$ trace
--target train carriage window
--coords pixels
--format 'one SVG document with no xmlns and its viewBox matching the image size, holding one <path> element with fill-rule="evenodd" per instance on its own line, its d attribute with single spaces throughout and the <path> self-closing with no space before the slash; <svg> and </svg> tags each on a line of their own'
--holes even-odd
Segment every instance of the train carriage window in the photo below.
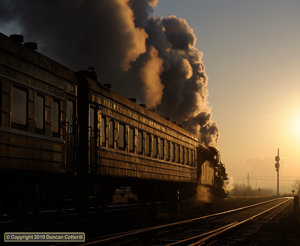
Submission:
<svg viewBox="0 0 300 246">
<path fill-rule="evenodd" d="M 188 164 L 191 165 L 192 163 L 192 162 L 191 159 L 192 161 L 191 156 L 191 151 L 189 148 L 188 153 Z"/>
<path fill-rule="evenodd" d="M 143 154 L 143 133 L 140 131 L 138 131 L 138 154 Z"/>
<path fill-rule="evenodd" d="M 168 141 L 166 141 L 166 160 L 169 161 L 170 159 L 170 142 Z"/>
<path fill-rule="evenodd" d="M 12 109 L 11 116 L 12 126 L 13 128 L 17 128 L 25 130 L 27 130 L 27 91 L 23 89 L 19 89 L 15 87 L 12 87 L 12 103 L 11 105 Z"/>
<path fill-rule="evenodd" d="M 157 158 L 158 150 L 158 141 L 157 137 L 154 136 L 153 139 L 153 157 L 156 158 Z"/>
<path fill-rule="evenodd" d="M 36 132 L 42 134 L 44 133 L 45 114 L 45 101 L 43 96 L 37 95 L 36 98 Z"/>
<path fill-rule="evenodd" d="M 95 108 L 90 106 L 89 115 L 89 133 L 91 138 L 94 138 L 95 134 Z"/>
<path fill-rule="evenodd" d="M 52 136 L 56 137 L 60 137 L 60 103 L 57 101 L 53 101 L 52 117 L 53 121 Z"/>
<path fill-rule="evenodd" d="M 174 143 L 171 143 L 171 161 L 174 162 L 175 162 L 175 147 Z"/>
<path fill-rule="evenodd" d="M 112 119 L 109 123 L 109 144 L 111 148 L 114 148 L 114 123 Z"/>
<path fill-rule="evenodd" d="M 187 164 L 189 164 L 188 159 L 188 148 L 185 148 L 185 164 L 189 165 Z"/>
<path fill-rule="evenodd" d="M 101 142 L 102 146 L 106 146 L 106 118 L 102 116 L 101 119 Z"/>
<path fill-rule="evenodd" d="M 180 155 L 179 150 L 179 148 L 180 150 L 179 145 L 176 144 L 176 162 L 179 163 L 180 163 Z"/>
<path fill-rule="evenodd" d="M 150 156 L 151 146 L 151 142 L 150 135 L 148 134 L 146 134 L 146 156 Z"/>
<path fill-rule="evenodd" d="M 181 163 L 184 164 L 185 164 L 185 153 L 186 151 L 184 147 L 181 147 L 181 152 L 182 150 L 181 155 L 182 155 L 181 159 Z"/>
<path fill-rule="evenodd" d="M 160 152 L 159 156 L 160 154 L 160 159 L 163 159 L 164 157 L 164 140 L 162 139 L 160 139 L 160 150 L 159 154 Z"/>
<path fill-rule="evenodd" d="M 129 128 L 129 152 L 134 153 L 134 130 L 133 128 Z"/>
<path fill-rule="evenodd" d="M 123 124 L 119 124 L 119 133 L 118 131 L 119 135 L 119 149 L 121 150 L 125 150 L 125 125 Z"/>
<path fill-rule="evenodd" d="M 182 146 L 180 146 L 180 163 L 183 164 L 184 164 L 184 151 Z"/>
<path fill-rule="evenodd" d="M 73 132 L 73 125 L 74 109 L 74 102 L 72 100 L 68 99 L 67 102 L 67 106 L 66 115 L 68 124 L 67 125 L 69 129 L 68 130 L 68 131 L 71 135 Z"/>
</svg>

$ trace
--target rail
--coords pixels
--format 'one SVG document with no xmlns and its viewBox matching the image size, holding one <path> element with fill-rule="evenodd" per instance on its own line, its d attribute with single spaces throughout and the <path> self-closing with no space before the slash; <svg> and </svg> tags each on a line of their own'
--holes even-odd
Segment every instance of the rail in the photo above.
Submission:
<svg viewBox="0 0 300 246">
<path fill-rule="evenodd" d="M 141 237 L 146 234 L 151 232 L 152 233 L 157 232 L 162 230 L 171 230 L 177 227 L 184 226 L 190 223 L 198 221 L 204 221 L 210 219 L 217 218 L 251 208 L 252 208 L 283 199 L 282 198 L 278 198 L 267 201 L 227 211 L 223 212 L 200 217 L 183 221 L 173 223 L 135 230 L 113 234 L 91 239 L 84 243 L 79 245 L 86 245 L 103 244 L 108 245 L 125 241 L 130 240 L 133 238 Z M 290 199 L 289 199 L 271 208 L 248 219 L 238 222 L 230 223 L 224 226 L 206 233 L 202 234 L 198 236 L 176 241 L 170 244 L 165 245 L 187 245 L 193 243 L 201 238 L 201 240 L 209 240 L 222 234 L 234 228 L 241 227 L 242 225 L 247 223 L 278 207 L 279 206 L 291 201 Z M 200 244 L 203 242 L 199 241 L 198 244 Z"/>
</svg>

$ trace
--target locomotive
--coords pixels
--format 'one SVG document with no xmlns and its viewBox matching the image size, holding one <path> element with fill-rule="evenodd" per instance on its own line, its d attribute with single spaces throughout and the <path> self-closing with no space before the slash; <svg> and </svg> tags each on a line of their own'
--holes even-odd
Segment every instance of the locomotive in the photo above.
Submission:
<svg viewBox="0 0 300 246">
<path fill-rule="evenodd" d="M 0 32 L 0 207 L 2 212 L 19 213 L 30 211 L 36 212 L 42 207 L 53 207 L 61 210 L 70 203 L 75 203 L 77 209 L 82 210 L 93 204 L 97 207 L 109 204 L 116 189 L 120 187 L 131 187 L 132 192 L 144 203 L 150 201 L 171 201 L 179 198 L 185 200 L 194 196 L 198 185 L 204 185 L 212 188 L 225 175 L 225 169 L 220 160 L 220 153 L 214 148 L 200 145 L 195 135 L 185 130 L 179 125 L 159 116 L 151 109 L 147 109 L 145 105 L 138 105 L 134 99 L 127 99 L 110 89 L 110 85 L 99 83 L 93 70 L 75 72 L 45 56 L 35 51 L 36 43 L 23 43 L 23 37 L 19 35 L 6 36 Z"/>
</svg>

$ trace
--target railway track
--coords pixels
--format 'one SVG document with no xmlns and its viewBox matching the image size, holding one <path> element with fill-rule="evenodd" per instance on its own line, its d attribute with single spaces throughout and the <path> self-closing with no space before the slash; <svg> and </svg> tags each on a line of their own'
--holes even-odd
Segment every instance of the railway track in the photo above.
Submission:
<svg viewBox="0 0 300 246">
<path fill-rule="evenodd" d="M 258 223 L 262 224 L 276 216 L 279 212 L 292 202 L 292 199 L 286 198 L 280 198 L 240 208 L 187 220 L 164 225 L 157 226 L 114 234 L 91 239 L 79 245 L 166 245 L 205 245 L 209 243 L 212 245 L 236 245 L 253 233 L 253 228 L 258 228 Z M 59 244 L 63 245 L 67 244 Z"/>
</svg>

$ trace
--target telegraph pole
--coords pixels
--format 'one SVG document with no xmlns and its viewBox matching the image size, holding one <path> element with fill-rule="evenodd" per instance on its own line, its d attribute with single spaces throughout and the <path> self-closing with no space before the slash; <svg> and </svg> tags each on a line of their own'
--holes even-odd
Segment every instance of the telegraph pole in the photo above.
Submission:
<svg viewBox="0 0 300 246">
<path fill-rule="evenodd" d="M 249 185 L 249 172 L 247 175 L 247 189 L 248 191 L 250 186 Z"/>
<path fill-rule="evenodd" d="M 279 169 L 280 165 L 279 163 L 280 159 L 279 154 L 279 147 L 278 150 L 278 154 L 275 158 L 276 164 L 275 162 L 275 166 L 277 173 L 277 197 L 279 197 Z"/>
</svg>

